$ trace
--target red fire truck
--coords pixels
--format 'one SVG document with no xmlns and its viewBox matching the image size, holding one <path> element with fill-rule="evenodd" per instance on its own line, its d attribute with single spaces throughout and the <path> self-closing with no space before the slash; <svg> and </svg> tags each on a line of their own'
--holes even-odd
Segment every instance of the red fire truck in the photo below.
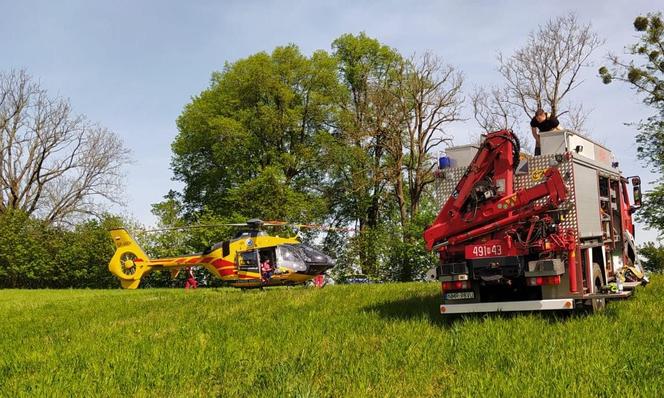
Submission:
<svg viewBox="0 0 664 398">
<path fill-rule="evenodd" d="M 440 260 L 435 276 L 442 282 L 443 302 L 440 308 L 443 314 L 479 312 L 543 310 L 569 310 L 585 306 L 598 310 L 603 308 L 607 299 L 628 297 L 636 286 L 648 282 L 638 257 L 632 215 L 641 205 L 640 179 L 636 177 L 623 177 L 612 153 L 605 147 L 575 132 L 563 130 L 541 133 L 541 156 L 528 156 L 520 153 L 519 141 L 511 131 L 502 130 L 487 134 L 480 145 L 449 148 L 437 173 L 436 192 L 442 206 L 437 218 L 424 233 L 427 248 L 438 253 Z M 631 182 L 633 203 L 629 199 L 628 186 Z"/>
</svg>

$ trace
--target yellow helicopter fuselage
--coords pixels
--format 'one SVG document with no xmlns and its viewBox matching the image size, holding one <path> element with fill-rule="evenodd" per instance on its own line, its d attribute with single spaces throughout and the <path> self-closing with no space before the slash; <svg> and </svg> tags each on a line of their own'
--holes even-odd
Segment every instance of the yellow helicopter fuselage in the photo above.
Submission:
<svg viewBox="0 0 664 398">
<path fill-rule="evenodd" d="M 331 259 L 323 254 L 305 246 L 295 238 L 286 238 L 259 233 L 248 233 L 242 234 L 231 240 L 220 242 L 201 253 L 167 258 L 150 259 L 125 229 L 116 229 L 109 231 L 117 249 L 109 264 L 109 270 L 120 279 L 122 288 L 133 289 L 138 287 L 142 277 L 154 270 L 169 270 L 174 278 L 181 269 L 195 266 L 206 268 L 211 274 L 232 286 L 244 288 L 302 284 L 333 266 Z M 261 263 L 269 258 L 274 269 L 269 278 L 261 271 Z M 313 257 L 319 260 L 309 261 Z"/>
</svg>

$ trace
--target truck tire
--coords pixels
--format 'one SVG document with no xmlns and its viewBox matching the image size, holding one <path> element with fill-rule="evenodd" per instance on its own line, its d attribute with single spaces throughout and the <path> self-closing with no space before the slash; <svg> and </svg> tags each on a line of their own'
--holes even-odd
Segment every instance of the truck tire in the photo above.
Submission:
<svg viewBox="0 0 664 398">
<path fill-rule="evenodd" d="M 593 277 L 592 281 L 593 287 L 593 293 L 601 293 L 602 288 L 605 284 L 604 276 L 598 263 L 593 263 L 592 272 Z M 600 312 L 604 310 L 606 302 L 605 298 L 595 298 L 591 299 L 592 312 Z"/>
</svg>

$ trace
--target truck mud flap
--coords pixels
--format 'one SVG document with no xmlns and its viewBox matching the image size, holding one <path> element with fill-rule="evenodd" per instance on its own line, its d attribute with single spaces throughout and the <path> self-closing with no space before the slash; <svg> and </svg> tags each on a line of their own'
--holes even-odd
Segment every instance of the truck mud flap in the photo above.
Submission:
<svg viewBox="0 0 664 398">
<path fill-rule="evenodd" d="M 564 310 L 573 310 L 575 305 L 574 299 L 549 299 L 545 300 L 514 301 L 508 302 L 475 303 L 463 304 L 442 304 L 440 307 L 441 314 L 485 313 L 488 312 L 506 312 L 529 311 Z"/>
</svg>

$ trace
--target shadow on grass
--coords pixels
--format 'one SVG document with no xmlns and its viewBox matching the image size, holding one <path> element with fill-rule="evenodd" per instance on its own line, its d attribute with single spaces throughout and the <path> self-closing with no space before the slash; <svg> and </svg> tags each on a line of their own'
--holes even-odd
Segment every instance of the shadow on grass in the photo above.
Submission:
<svg viewBox="0 0 664 398">
<path fill-rule="evenodd" d="M 456 324 L 471 320 L 505 319 L 506 320 L 523 316 L 531 315 L 549 323 L 554 324 L 563 323 L 575 319 L 580 319 L 592 316 L 592 312 L 582 310 L 568 311 L 549 311 L 517 312 L 485 313 L 480 313 L 445 315 L 440 314 L 440 305 L 442 302 L 440 295 L 432 295 L 430 296 L 418 296 L 405 299 L 384 302 L 365 307 L 365 310 L 374 312 L 386 319 L 399 320 L 426 319 L 432 324 L 444 328 L 451 328 Z"/>
<path fill-rule="evenodd" d="M 448 328 L 452 327 L 454 323 L 460 320 L 460 317 L 441 316 L 440 311 L 441 298 L 439 294 L 429 296 L 417 296 L 404 299 L 389 301 L 376 304 L 366 307 L 365 310 L 371 311 L 376 313 L 381 317 L 393 320 L 408 320 L 425 318 L 431 323 L 441 327 Z"/>
</svg>

